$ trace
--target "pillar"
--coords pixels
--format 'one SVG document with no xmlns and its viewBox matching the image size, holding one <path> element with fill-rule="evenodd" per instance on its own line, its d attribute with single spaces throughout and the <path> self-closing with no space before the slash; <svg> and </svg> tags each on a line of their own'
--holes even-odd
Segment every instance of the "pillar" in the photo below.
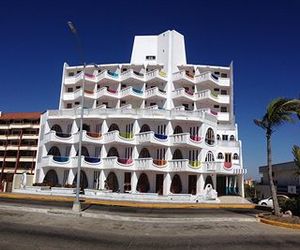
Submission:
<svg viewBox="0 0 300 250">
<path fill-rule="evenodd" d="M 196 193 L 196 195 L 200 195 L 204 194 L 204 186 L 205 182 L 203 174 L 199 174 L 197 177 Z"/>
<path fill-rule="evenodd" d="M 137 174 L 134 170 L 134 172 L 132 172 L 131 177 L 131 192 L 134 193 L 136 192 L 137 185 L 138 181 Z"/>
<path fill-rule="evenodd" d="M 171 177 L 170 173 L 166 173 L 164 176 L 163 187 L 163 195 L 168 195 L 170 193 L 171 181 Z"/>
</svg>

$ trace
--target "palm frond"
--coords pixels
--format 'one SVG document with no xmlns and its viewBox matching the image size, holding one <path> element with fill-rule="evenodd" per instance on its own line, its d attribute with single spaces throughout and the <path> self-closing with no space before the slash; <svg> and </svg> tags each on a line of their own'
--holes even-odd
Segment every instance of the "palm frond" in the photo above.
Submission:
<svg viewBox="0 0 300 250">
<path fill-rule="evenodd" d="M 300 147 L 296 145 L 294 145 L 292 149 L 292 152 L 294 157 L 294 161 L 297 167 L 298 167 L 298 171 L 300 172 Z"/>
</svg>

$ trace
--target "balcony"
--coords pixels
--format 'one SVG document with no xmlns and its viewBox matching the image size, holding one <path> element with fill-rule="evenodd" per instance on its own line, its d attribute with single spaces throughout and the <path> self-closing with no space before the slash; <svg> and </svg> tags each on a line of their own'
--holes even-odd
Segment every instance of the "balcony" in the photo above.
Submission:
<svg viewBox="0 0 300 250">
<path fill-rule="evenodd" d="M 84 130 L 83 131 L 83 135 L 82 140 L 83 142 L 92 143 L 103 143 L 103 138 L 102 134 L 94 132 L 88 132 Z M 79 138 L 79 132 L 78 134 L 78 140 Z"/>
<path fill-rule="evenodd" d="M 129 167 L 134 165 L 134 161 L 130 158 L 118 158 L 117 161 L 117 165 L 123 167 Z"/>
<path fill-rule="evenodd" d="M 165 72 L 161 71 L 159 71 L 158 69 L 156 70 L 151 71 L 147 73 L 146 72 L 145 79 L 146 82 L 151 84 L 152 83 L 166 83 L 167 81 L 167 76 Z"/>
<path fill-rule="evenodd" d="M 220 95 L 210 90 L 203 90 L 205 91 L 201 91 L 194 94 L 194 100 L 196 101 L 209 100 L 213 101 L 217 103 L 225 104 L 229 104 L 230 103 L 230 99 L 229 95 Z"/>
<path fill-rule="evenodd" d="M 106 168 L 115 168 L 117 165 L 117 161 L 118 157 L 116 156 L 111 156 L 113 157 L 108 157 L 102 158 L 103 162 L 103 166 Z"/>
<path fill-rule="evenodd" d="M 80 72 L 74 76 L 66 76 L 64 80 L 64 84 L 67 85 L 77 84 L 78 83 L 83 82 L 83 77 L 84 79 L 86 84 L 95 84 L 97 80 L 95 76 L 91 74 L 85 73 L 85 75 L 84 76 L 83 71 Z"/>
<path fill-rule="evenodd" d="M 168 136 L 160 134 L 157 134 L 152 131 L 148 131 L 142 133 L 136 134 L 136 139 L 138 143 L 145 145 L 149 145 L 154 144 L 168 146 L 169 143 Z"/>
<path fill-rule="evenodd" d="M 151 169 L 151 168 L 153 164 L 153 158 L 139 158 L 134 160 L 136 169 L 139 170 L 147 170 Z"/>
<path fill-rule="evenodd" d="M 118 99 L 119 97 L 119 95 L 117 91 L 111 89 L 106 87 L 101 87 L 103 88 L 98 89 L 96 95 L 96 99 L 98 99 L 102 97 L 109 97 Z"/>
<path fill-rule="evenodd" d="M 50 167 L 67 168 L 71 168 L 75 166 L 76 165 L 72 166 L 72 161 L 70 157 L 62 156 L 55 156 L 50 155 L 43 157 L 41 161 L 41 167 Z"/>
<path fill-rule="evenodd" d="M 133 70 L 132 68 L 121 74 L 120 79 L 124 84 L 133 84 L 131 83 L 137 84 L 141 84 L 143 83 L 145 79 L 144 75 L 140 73 Z"/>
<path fill-rule="evenodd" d="M 185 70 L 183 70 L 178 72 L 177 72 L 173 74 L 173 82 L 180 85 L 189 84 L 193 85 L 194 83 L 194 77 L 192 75 L 188 74 L 187 74 Z"/>
<path fill-rule="evenodd" d="M 153 164 L 152 162 L 153 167 L 158 168 L 160 169 L 165 168 L 168 166 L 168 162 L 166 160 L 160 159 L 153 159 Z"/>
<path fill-rule="evenodd" d="M 167 161 L 169 162 L 169 168 L 171 172 L 181 172 L 188 171 L 188 161 L 189 163 L 188 159 L 177 159 L 175 160 L 171 160 Z"/>
<path fill-rule="evenodd" d="M 108 83 L 106 84 L 114 83 L 118 83 L 119 81 L 119 74 L 115 73 L 117 72 L 108 71 L 110 70 L 105 70 L 101 72 L 96 76 L 96 82 L 99 83 Z"/>
<path fill-rule="evenodd" d="M 48 143 L 52 142 L 59 143 L 66 143 L 70 144 L 73 143 L 73 138 L 71 134 L 69 134 L 57 133 L 57 132 L 52 130 L 46 134 L 45 135 L 44 140 L 43 138 L 44 143 Z"/>
<path fill-rule="evenodd" d="M 100 158 L 96 157 L 91 157 L 83 156 L 82 158 L 81 165 L 83 168 L 87 168 L 96 169 L 102 167 L 103 164 Z M 78 157 L 74 157 L 74 160 L 78 161 Z"/>
<path fill-rule="evenodd" d="M 193 101 L 195 100 L 195 96 L 194 93 L 187 91 L 183 88 L 178 88 L 180 89 L 175 89 L 172 93 L 172 99 L 187 100 Z"/>
<path fill-rule="evenodd" d="M 167 95 L 166 94 L 166 93 L 162 91 L 157 87 L 152 87 L 154 88 L 150 88 L 145 91 L 145 97 L 148 98 L 154 97 L 163 98 L 165 99 Z"/>
<path fill-rule="evenodd" d="M 82 96 L 82 92 L 83 94 L 82 88 L 80 89 L 75 90 L 77 91 L 71 92 L 67 92 L 63 93 L 63 100 L 66 101 L 70 101 L 79 100 Z M 95 99 L 96 96 L 94 92 L 89 90 L 85 90 L 84 93 L 84 97 L 86 98 Z"/>
<path fill-rule="evenodd" d="M 120 98 L 131 97 L 135 97 L 141 99 L 145 98 L 144 97 L 144 92 L 138 89 L 134 88 L 131 86 L 125 88 L 120 90 Z"/>
<path fill-rule="evenodd" d="M 176 134 L 170 135 L 171 141 L 172 144 L 176 146 L 179 145 L 188 146 L 199 147 L 202 142 L 203 141 L 201 137 L 197 136 L 192 136 L 188 133 L 179 133 L 181 134 Z"/>
<path fill-rule="evenodd" d="M 214 85 L 217 87 L 229 87 L 230 85 L 230 79 L 228 78 L 222 78 L 215 75 L 211 72 L 204 72 L 199 75 L 195 76 L 195 82 L 196 84 L 200 84 L 203 86 L 208 86 L 213 84 Z"/>
<path fill-rule="evenodd" d="M 120 143 L 134 145 L 136 144 L 135 139 L 135 138 L 132 133 L 120 132 L 117 130 L 113 131 L 111 131 L 104 134 L 104 143 Z"/>
</svg>

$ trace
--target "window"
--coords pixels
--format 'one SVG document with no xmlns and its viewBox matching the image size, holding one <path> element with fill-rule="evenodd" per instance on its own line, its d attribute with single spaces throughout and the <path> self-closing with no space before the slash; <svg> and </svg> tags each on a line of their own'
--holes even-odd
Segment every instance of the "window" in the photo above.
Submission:
<svg viewBox="0 0 300 250">
<path fill-rule="evenodd" d="M 214 160 L 214 156 L 212 152 L 210 151 L 208 151 L 206 155 L 205 162 L 213 162 Z"/>
<path fill-rule="evenodd" d="M 221 73 L 221 77 L 223 78 L 227 78 L 227 74 L 225 73 Z"/>
<path fill-rule="evenodd" d="M 76 89 L 80 89 L 80 86 L 76 86 Z"/>
<path fill-rule="evenodd" d="M 121 101 L 121 105 L 124 104 L 126 104 L 126 101 Z"/>
<path fill-rule="evenodd" d="M 212 128 L 208 128 L 206 134 L 205 138 L 205 142 L 209 145 L 213 145 L 215 141 L 214 136 L 214 132 Z"/>
<path fill-rule="evenodd" d="M 73 92 L 73 88 L 68 88 L 67 91 L 68 93 Z"/>
<path fill-rule="evenodd" d="M 219 92 L 221 90 L 218 88 L 214 88 L 214 91 Z"/>
<path fill-rule="evenodd" d="M 230 137 L 230 141 L 234 141 L 235 139 L 234 135 L 231 135 Z"/>
<path fill-rule="evenodd" d="M 224 141 L 228 141 L 228 135 L 222 135 L 222 140 Z"/>
<path fill-rule="evenodd" d="M 227 90 L 221 90 L 221 95 L 227 95 Z"/>
<path fill-rule="evenodd" d="M 189 104 L 182 104 L 183 107 L 184 105 L 185 110 L 189 110 Z"/>
<path fill-rule="evenodd" d="M 68 75 L 70 77 L 74 76 L 74 72 L 69 72 Z"/>
<path fill-rule="evenodd" d="M 217 134 L 217 140 L 221 140 L 221 138 L 219 134 Z"/>
<path fill-rule="evenodd" d="M 77 74 L 81 73 L 80 69 L 78 72 L 77 70 Z"/>
<path fill-rule="evenodd" d="M 215 75 L 220 75 L 220 72 L 214 72 Z"/>
<path fill-rule="evenodd" d="M 231 164 L 231 153 L 225 153 L 225 162 L 230 162 Z"/>
<path fill-rule="evenodd" d="M 227 112 L 227 107 L 221 107 L 221 112 Z"/>
<path fill-rule="evenodd" d="M 222 153 L 220 151 L 218 154 L 218 159 L 224 159 L 224 157 Z"/>
<path fill-rule="evenodd" d="M 75 102 L 75 105 L 79 105 L 81 103 L 79 102 Z"/>
<path fill-rule="evenodd" d="M 72 108 L 72 104 L 71 103 L 67 103 L 67 107 L 65 108 L 69 108 L 67 109 Z"/>
<path fill-rule="evenodd" d="M 238 160 L 239 158 L 238 154 L 236 153 L 234 153 L 233 158 L 234 160 Z"/>
<path fill-rule="evenodd" d="M 215 106 L 213 107 L 218 109 L 219 107 L 219 105 L 213 105 Z"/>
<path fill-rule="evenodd" d="M 147 55 L 149 56 L 146 56 L 146 60 L 155 60 L 156 58 L 156 56 L 151 55 Z"/>
</svg>

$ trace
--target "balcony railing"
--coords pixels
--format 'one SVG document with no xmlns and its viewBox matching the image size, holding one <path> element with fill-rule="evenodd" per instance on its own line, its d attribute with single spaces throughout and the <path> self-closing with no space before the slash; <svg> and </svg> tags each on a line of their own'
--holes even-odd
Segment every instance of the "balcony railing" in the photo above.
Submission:
<svg viewBox="0 0 300 250">
<path fill-rule="evenodd" d="M 53 156 L 53 161 L 60 162 L 60 163 L 64 163 L 68 162 L 70 158 L 67 156 Z"/>
</svg>

